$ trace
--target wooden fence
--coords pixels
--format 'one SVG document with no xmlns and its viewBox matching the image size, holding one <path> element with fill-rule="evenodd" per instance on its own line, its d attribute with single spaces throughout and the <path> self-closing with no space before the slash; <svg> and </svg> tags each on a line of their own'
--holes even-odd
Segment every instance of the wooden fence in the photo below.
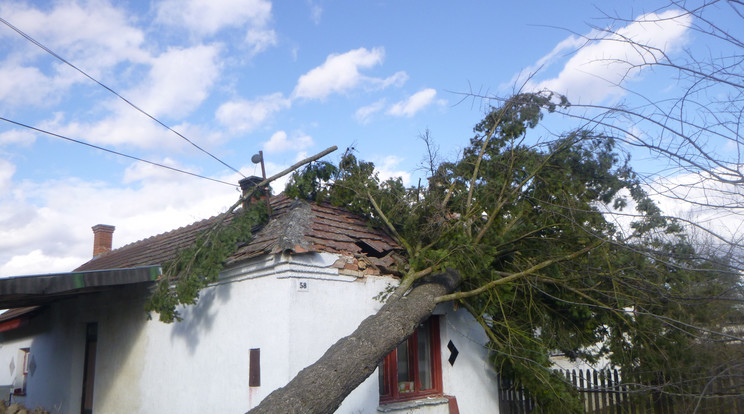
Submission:
<svg viewBox="0 0 744 414">
<path fill-rule="evenodd" d="M 713 376 L 707 373 L 666 376 L 666 380 L 652 384 L 639 378 L 624 378 L 618 370 L 561 370 L 557 371 L 577 390 L 583 402 L 586 413 L 603 414 L 744 414 L 744 369 L 725 369 Z M 539 403 L 533 400 L 523 388 L 507 380 L 501 379 L 499 392 L 500 414 L 519 414 L 540 413 Z"/>
</svg>

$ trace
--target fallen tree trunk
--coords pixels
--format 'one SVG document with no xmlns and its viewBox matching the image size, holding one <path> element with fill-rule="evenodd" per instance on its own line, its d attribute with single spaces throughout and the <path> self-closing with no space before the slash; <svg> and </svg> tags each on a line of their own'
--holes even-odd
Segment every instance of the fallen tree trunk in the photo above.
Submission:
<svg viewBox="0 0 744 414">
<path fill-rule="evenodd" d="M 421 283 L 415 285 L 407 295 L 387 303 L 376 314 L 366 318 L 352 334 L 341 339 L 331 346 L 319 360 L 302 370 L 285 386 L 274 391 L 248 413 L 253 414 L 267 413 L 318 414 L 333 413 L 347 396 L 374 372 L 379 362 L 400 343 L 413 334 L 416 328 L 431 315 L 436 305 L 435 298 L 453 292 L 461 280 L 460 274 L 448 269 L 447 272 L 424 278 Z"/>
</svg>

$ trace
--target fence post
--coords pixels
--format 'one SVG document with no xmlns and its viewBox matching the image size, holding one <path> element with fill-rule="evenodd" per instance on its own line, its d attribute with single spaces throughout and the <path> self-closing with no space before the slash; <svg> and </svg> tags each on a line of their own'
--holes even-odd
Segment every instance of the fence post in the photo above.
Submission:
<svg viewBox="0 0 744 414">
<path fill-rule="evenodd" d="M 624 402 L 626 396 L 623 392 L 623 386 L 620 381 L 617 369 L 613 369 L 613 374 L 615 386 L 615 414 L 622 414 L 623 410 Z"/>
<path fill-rule="evenodd" d="M 600 412 L 604 414 L 610 414 L 610 397 L 609 382 L 608 377 L 604 369 L 598 371 L 599 378 L 599 382 L 600 402 L 601 408 Z"/>
<path fill-rule="evenodd" d="M 592 390 L 594 395 L 595 411 L 599 411 L 602 408 L 600 404 L 599 385 L 598 378 L 598 374 L 596 370 L 592 370 Z M 589 370 L 587 370 L 587 374 L 589 375 Z"/>
</svg>

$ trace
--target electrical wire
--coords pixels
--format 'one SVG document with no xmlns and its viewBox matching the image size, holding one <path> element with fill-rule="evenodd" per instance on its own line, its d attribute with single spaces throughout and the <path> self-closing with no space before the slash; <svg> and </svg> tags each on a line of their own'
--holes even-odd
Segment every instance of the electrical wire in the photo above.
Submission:
<svg viewBox="0 0 744 414">
<path fill-rule="evenodd" d="M 32 43 L 83 75 L 116 96 L 135 109 L 149 118 L 175 134 L 196 148 L 228 168 L 244 177 L 246 177 L 240 171 L 227 164 L 223 161 L 198 145 L 145 111 L 134 104 L 112 89 L 91 76 L 65 59 L 6 20 L 0 17 L 0 21 L 7 26 Z"/>
<path fill-rule="evenodd" d="M 122 153 L 82 141 L 44 130 L 25 124 L 5 118 L 0 115 L 0 120 L 22 127 L 55 137 L 75 143 L 80 144 L 116 155 L 142 162 L 181 173 L 200 178 L 236 187 L 234 183 L 224 181 L 200 175 L 176 168 L 150 161 L 140 158 Z"/>
</svg>

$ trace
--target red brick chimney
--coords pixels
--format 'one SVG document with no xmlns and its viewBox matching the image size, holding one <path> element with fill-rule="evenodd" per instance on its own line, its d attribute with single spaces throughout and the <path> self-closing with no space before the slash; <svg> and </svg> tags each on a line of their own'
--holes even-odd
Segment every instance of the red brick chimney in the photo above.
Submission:
<svg viewBox="0 0 744 414">
<path fill-rule="evenodd" d="M 109 225 L 99 224 L 92 227 L 94 235 L 93 257 L 96 257 L 104 253 L 109 252 L 112 248 L 112 236 L 116 227 Z"/>
<path fill-rule="evenodd" d="M 237 182 L 240 184 L 240 188 L 243 192 L 243 198 L 251 191 L 257 187 L 260 182 L 264 181 L 264 178 L 258 177 L 254 175 L 244 178 Z M 266 209 L 269 213 L 269 217 L 271 217 L 271 204 L 269 201 L 269 188 L 267 187 L 253 194 L 254 199 L 262 200 L 266 201 Z M 243 212 L 248 208 L 248 204 L 250 204 L 250 200 L 243 200 Z"/>
<path fill-rule="evenodd" d="M 248 193 L 256 188 L 259 183 L 263 181 L 263 178 L 255 176 L 250 176 L 240 180 L 239 184 L 241 188 L 243 197 L 245 197 Z M 259 191 L 253 195 L 254 199 L 266 199 L 266 191 Z M 243 200 L 243 208 L 245 209 L 249 203 L 250 200 Z M 268 207 L 268 201 L 267 204 Z"/>
</svg>

